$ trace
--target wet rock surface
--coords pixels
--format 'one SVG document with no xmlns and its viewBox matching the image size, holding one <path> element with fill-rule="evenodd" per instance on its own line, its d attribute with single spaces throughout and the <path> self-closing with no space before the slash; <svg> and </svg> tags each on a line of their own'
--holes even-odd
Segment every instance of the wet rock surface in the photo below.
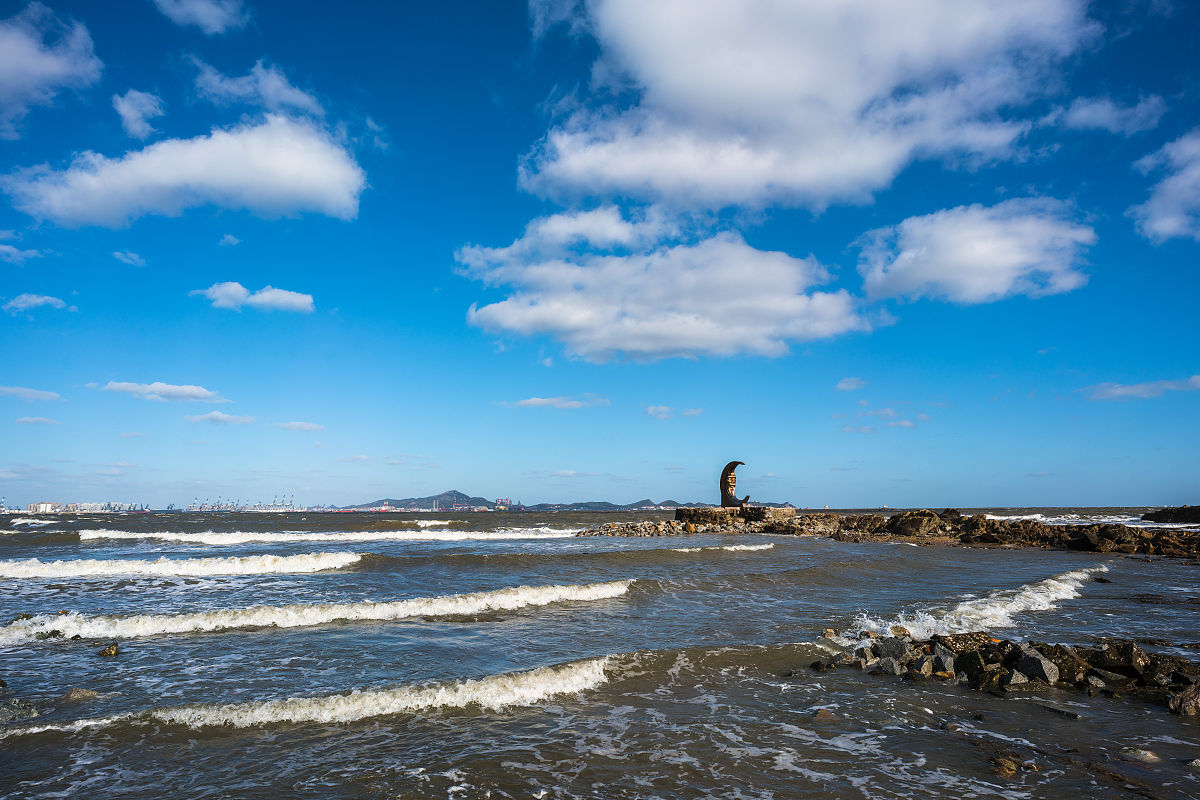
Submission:
<svg viewBox="0 0 1200 800">
<path fill-rule="evenodd" d="M 1146 521 L 1165 523 L 1200 523 L 1200 506 L 1181 506 L 1164 508 L 1160 510 L 1143 514 L 1142 519 Z"/>
</svg>

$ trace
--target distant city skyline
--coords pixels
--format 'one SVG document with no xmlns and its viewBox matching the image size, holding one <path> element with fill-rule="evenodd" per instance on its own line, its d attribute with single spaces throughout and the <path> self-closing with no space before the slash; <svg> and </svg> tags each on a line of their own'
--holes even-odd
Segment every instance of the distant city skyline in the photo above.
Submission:
<svg viewBox="0 0 1200 800">
<path fill-rule="evenodd" d="M 753 500 L 836 507 L 1136 506 L 1200 503 L 1200 317 L 1200 64 L 1194 40 L 1200 8 L 1188 3 L 1060 0 L 763 3 L 603 0 L 330 7 L 277 0 L 51 0 L 0 3 L 0 111 L 0 494 L 11 504 L 114 501 L 164 507 L 216 496 L 341 505 L 450 490 L 539 502 L 712 499 L 721 464 L 741 459 L 740 484 Z"/>
</svg>

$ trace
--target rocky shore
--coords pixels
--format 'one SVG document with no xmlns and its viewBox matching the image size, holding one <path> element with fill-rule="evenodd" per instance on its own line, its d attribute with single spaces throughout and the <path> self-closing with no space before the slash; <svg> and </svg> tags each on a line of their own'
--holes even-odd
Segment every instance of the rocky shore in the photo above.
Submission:
<svg viewBox="0 0 1200 800">
<path fill-rule="evenodd" d="M 982 515 L 966 516 L 951 508 L 939 513 L 929 510 L 906 511 L 889 516 L 876 514 L 798 513 L 790 509 L 760 509 L 680 508 L 674 520 L 610 523 L 585 530 L 578 535 L 641 536 L 753 533 L 826 536 L 841 541 L 904 541 L 920 544 L 1023 547 L 1109 553 L 1141 554 L 1179 558 L 1200 558 L 1200 531 L 1160 528 L 1137 528 L 1119 524 L 1051 525 L 1032 519 L 998 520 Z"/>
</svg>

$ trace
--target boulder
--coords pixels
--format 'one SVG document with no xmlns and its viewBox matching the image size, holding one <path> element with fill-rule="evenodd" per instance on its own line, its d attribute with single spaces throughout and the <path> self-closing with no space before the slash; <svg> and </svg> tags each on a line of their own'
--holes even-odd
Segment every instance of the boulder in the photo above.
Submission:
<svg viewBox="0 0 1200 800">
<path fill-rule="evenodd" d="M 1054 685 L 1059 679 L 1059 670 L 1052 661 L 1032 647 L 1023 648 L 1016 664 L 1016 669 L 1023 675 L 1035 680 L 1039 680 L 1047 684 Z"/>
<path fill-rule="evenodd" d="M 1151 662 L 1149 657 L 1135 642 L 1124 640 L 1112 640 L 1103 644 L 1095 658 L 1091 659 L 1093 665 L 1113 672 L 1117 672 L 1135 678 L 1139 677 Z"/>
<path fill-rule="evenodd" d="M 60 702 L 69 703 L 84 702 L 96 699 L 100 696 L 98 692 L 89 689 L 78 687 L 73 687 L 63 694 L 59 699 Z"/>
<path fill-rule="evenodd" d="M 919 510 L 900 513 L 890 518 L 887 524 L 887 531 L 895 536 L 916 537 L 923 537 L 936 534 L 942 528 L 942 520 L 937 514 L 929 510 Z"/>
<path fill-rule="evenodd" d="M 1200 506 L 1182 506 L 1178 507 L 1169 507 L 1142 515 L 1142 520 L 1147 521 L 1166 523 L 1200 523 Z"/>
<path fill-rule="evenodd" d="M 98 652 L 99 656 L 110 657 L 116 657 L 119 653 L 119 648 L 117 643 L 113 643 Z"/>
<path fill-rule="evenodd" d="M 877 655 L 881 658 L 892 658 L 898 661 L 898 662 L 908 654 L 909 648 L 908 644 L 899 638 L 892 636 L 879 639 L 875 641 L 874 650 Z"/>
<path fill-rule="evenodd" d="M 904 671 L 898 661 L 892 658 L 881 658 L 873 665 L 872 674 L 899 675 Z"/>
<path fill-rule="evenodd" d="M 1050 645 L 1034 641 L 1031 645 L 1058 668 L 1059 680 L 1074 683 L 1082 681 L 1090 668 L 1089 664 L 1081 658 L 1072 647 L 1063 645 Z"/>
<path fill-rule="evenodd" d="M 1169 695 L 1168 706 L 1172 713 L 1189 716 L 1200 714 L 1200 681 L 1180 692 Z"/>
<path fill-rule="evenodd" d="M 932 637 L 932 641 L 944 647 L 952 653 L 955 657 L 969 650 L 973 650 L 995 641 L 987 632 L 969 632 L 971 633 L 951 634 L 947 635 L 937 634 Z"/>
</svg>

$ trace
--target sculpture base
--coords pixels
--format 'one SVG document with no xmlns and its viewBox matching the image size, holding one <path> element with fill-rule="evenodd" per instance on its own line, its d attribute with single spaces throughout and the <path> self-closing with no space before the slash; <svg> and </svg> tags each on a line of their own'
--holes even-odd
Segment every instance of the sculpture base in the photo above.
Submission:
<svg viewBox="0 0 1200 800">
<path fill-rule="evenodd" d="M 730 523 L 740 520 L 748 522 L 764 522 L 795 518 L 797 508 L 780 508 L 757 506 L 748 506 L 743 508 L 703 507 L 682 507 L 675 509 L 675 521 L 697 525 Z"/>
</svg>

